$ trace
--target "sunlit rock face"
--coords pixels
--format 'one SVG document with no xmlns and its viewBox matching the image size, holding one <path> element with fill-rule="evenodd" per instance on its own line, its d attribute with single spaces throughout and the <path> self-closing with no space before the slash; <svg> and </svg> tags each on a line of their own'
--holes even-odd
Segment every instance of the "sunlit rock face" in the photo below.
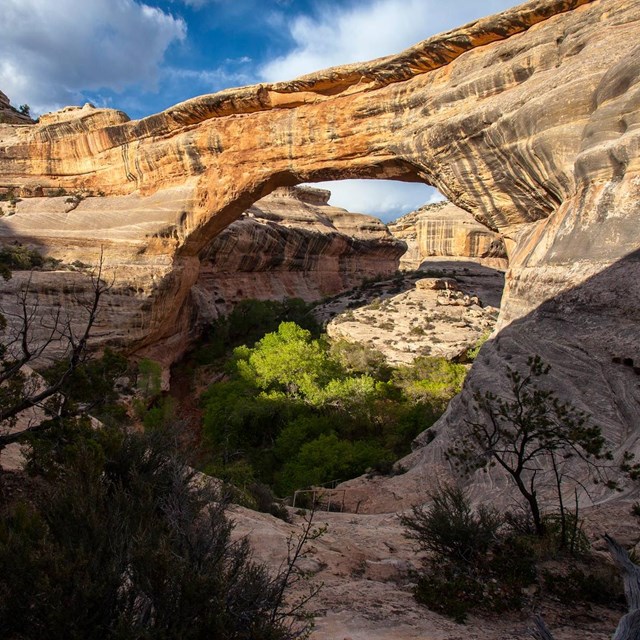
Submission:
<svg viewBox="0 0 640 640">
<path fill-rule="evenodd" d="M 312 301 L 350 289 L 361 284 L 364 279 L 389 276 L 398 270 L 400 257 L 406 251 L 406 243 L 394 238 L 378 219 L 328 205 L 330 191 L 306 187 L 282 187 L 255 203 L 243 215 L 212 240 L 203 252 L 199 278 L 192 291 L 198 298 L 202 321 L 206 322 L 229 310 L 239 300 L 247 298 L 279 300 L 286 298 L 301 298 L 306 301 Z"/>
<path fill-rule="evenodd" d="M 534 352 L 552 365 L 552 383 L 562 395 L 596 416 L 614 446 L 636 448 L 639 381 L 634 369 L 611 361 L 622 356 L 640 362 L 638 263 L 640 198 L 640 4 L 635 0 L 537 0 L 433 38 L 394 56 L 323 71 L 288 82 L 235 89 L 192 99 L 141 121 L 131 121 L 121 112 L 86 108 L 55 114 L 31 125 L 0 124 L 0 187 L 24 198 L 0 222 L 2 236 L 42 245 L 54 255 L 68 255 L 75 246 L 88 263 L 103 244 L 120 289 L 133 279 L 138 326 L 130 332 L 130 343 L 141 351 L 178 353 L 190 329 L 194 310 L 190 294 L 201 273 L 201 257 L 214 237 L 259 199 L 280 186 L 342 178 L 390 178 L 431 183 L 455 204 L 504 237 L 509 257 L 509 270 L 496 339 L 485 348 L 461 397 L 453 403 L 439 430 L 441 441 L 470 410 L 470 388 L 501 384 L 498 377 L 505 365 L 520 366 Z M 61 188 L 90 195 L 66 214 L 58 199 L 47 199 Z M 421 463 L 438 456 L 439 438 L 423 450 Z"/>
<path fill-rule="evenodd" d="M 29 124 L 33 122 L 31 118 L 18 110 L 11 106 L 9 98 L 0 90 L 0 124 L 4 123 L 7 124 Z"/>
<path fill-rule="evenodd" d="M 16 292 L 28 282 L 42 314 L 50 315 L 60 308 L 70 311 L 79 331 L 85 315 L 79 301 L 91 299 L 91 283 L 88 277 L 96 260 L 96 246 L 102 247 L 107 278 L 114 280 L 111 290 L 105 296 L 94 337 L 113 346 L 128 348 L 143 343 L 145 352 L 167 365 L 180 356 L 202 327 L 229 311 L 238 301 L 248 298 L 278 300 L 295 297 L 313 301 L 348 290 L 368 278 L 388 276 L 396 272 L 407 244 L 393 237 L 380 220 L 328 205 L 330 191 L 306 187 L 283 187 L 257 202 L 205 246 L 198 259 L 172 260 L 166 248 L 176 243 L 175 228 L 169 224 L 155 231 L 168 210 L 181 210 L 189 206 L 188 188 L 166 189 L 144 199 L 135 194 L 127 196 L 60 196 L 23 198 L 6 206 L 9 212 L 6 228 L 0 219 L 0 229 L 11 229 L 14 221 L 22 222 L 22 233 L 5 239 L 27 243 L 62 261 L 54 271 L 16 272 L 10 281 L 0 283 L 3 308 L 11 314 L 18 313 Z M 173 333 L 160 343 L 146 342 L 151 328 L 174 317 Z M 61 221 L 74 228 L 72 241 L 57 225 Z M 108 241 L 95 238 L 107 230 L 111 233 Z M 185 302 L 182 308 L 175 308 L 174 295 Z M 191 287 L 186 291 L 176 290 L 181 285 Z"/>
<path fill-rule="evenodd" d="M 447 201 L 426 205 L 402 217 L 388 226 L 394 236 L 407 242 L 408 248 L 401 260 L 402 267 L 406 269 L 417 269 L 426 258 L 440 257 L 471 258 L 499 268 L 506 268 L 506 251 L 501 236 L 475 220 L 471 214 Z"/>
</svg>

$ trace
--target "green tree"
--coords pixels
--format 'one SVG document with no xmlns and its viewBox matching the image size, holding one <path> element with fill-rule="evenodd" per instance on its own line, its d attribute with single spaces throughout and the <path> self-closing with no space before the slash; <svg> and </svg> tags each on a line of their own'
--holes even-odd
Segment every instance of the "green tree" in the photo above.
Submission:
<svg viewBox="0 0 640 640">
<path fill-rule="evenodd" d="M 404 366 L 397 369 L 392 376 L 392 382 L 401 388 L 405 396 L 411 399 L 414 403 L 423 404 L 438 405 L 442 413 L 452 397 L 460 392 L 466 373 L 466 369 L 463 365 L 452 363 L 441 357 L 430 357 L 424 356 L 416 359 L 411 366 Z"/>
<path fill-rule="evenodd" d="M 264 336 L 253 349 L 239 348 L 235 350 L 236 366 L 241 377 L 261 390 L 281 392 L 291 397 L 311 398 L 318 393 L 318 389 L 324 386 L 340 373 L 338 367 L 329 359 L 327 351 L 319 341 L 312 339 L 311 333 L 292 322 L 282 322 L 277 331 Z"/>
<path fill-rule="evenodd" d="M 511 368 L 506 369 L 511 393 L 508 397 L 501 397 L 492 392 L 475 393 L 475 407 L 481 418 L 476 421 L 467 421 L 466 428 L 447 452 L 448 457 L 466 472 L 497 466 L 503 469 L 526 501 L 538 536 L 545 535 L 545 522 L 538 494 L 541 471 L 551 468 L 554 472 L 565 543 L 568 522 L 562 499 L 564 474 L 558 467 L 559 462 L 571 458 L 582 463 L 588 471 L 600 477 L 605 467 L 602 462 L 613 459 L 599 427 L 591 424 L 587 415 L 568 403 L 561 402 L 554 392 L 540 387 L 539 382 L 551 369 L 536 355 L 528 360 L 529 371 L 524 375 Z"/>
<path fill-rule="evenodd" d="M 104 423 L 121 424 L 126 420 L 126 410 L 121 401 L 120 395 L 116 389 L 116 381 L 130 372 L 129 362 L 126 357 L 107 347 L 101 356 L 84 359 L 66 379 L 60 390 L 58 411 L 60 415 L 74 415 L 80 412 L 90 414 Z M 65 361 L 59 361 L 41 373 L 47 383 L 52 384 L 63 375 L 67 365 Z"/>
<path fill-rule="evenodd" d="M 298 488 L 322 484 L 330 481 L 347 479 L 363 473 L 368 469 L 380 464 L 385 461 L 390 463 L 394 460 L 392 454 L 373 441 L 352 441 L 341 439 L 334 433 L 320 435 L 317 439 L 303 444 L 296 458 L 283 466 L 279 487 L 284 493 L 288 493 Z"/>
<path fill-rule="evenodd" d="M 212 363 L 217 359 L 227 355 L 231 348 L 244 344 L 251 346 L 266 334 L 277 330 L 281 322 L 294 322 L 299 326 L 310 331 L 313 336 L 320 335 L 320 327 L 312 313 L 312 307 L 300 299 L 295 298 L 278 301 L 248 299 L 239 302 L 228 315 L 220 318 L 207 329 L 203 337 L 203 343 L 192 355 L 193 359 L 200 364 Z"/>
<path fill-rule="evenodd" d="M 414 366 L 394 372 L 380 361 L 380 354 L 369 349 L 355 348 L 347 343 L 332 344 L 293 323 L 280 323 L 277 331 L 264 336 L 252 347 L 246 345 L 237 347 L 227 369 L 229 379 L 212 385 L 203 396 L 205 436 L 212 458 L 213 469 L 227 476 L 243 461 L 249 463 L 255 478 L 285 492 L 314 482 L 353 477 L 369 468 L 390 471 L 394 457 L 408 453 L 411 439 L 434 422 L 460 387 L 466 370 L 441 358 L 419 358 Z M 314 471 L 304 465 L 314 465 Z"/>
</svg>

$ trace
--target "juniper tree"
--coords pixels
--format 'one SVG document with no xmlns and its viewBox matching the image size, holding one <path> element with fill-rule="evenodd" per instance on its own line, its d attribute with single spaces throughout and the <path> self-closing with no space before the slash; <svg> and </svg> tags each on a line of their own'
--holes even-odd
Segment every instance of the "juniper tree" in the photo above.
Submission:
<svg viewBox="0 0 640 640">
<path fill-rule="evenodd" d="M 538 494 L 542 470 L 553 469 L 562 529 L 562 544 L 566 543 L 567 515 L 562 499 L 564 479 L 569 477 L 562 468 L 569 457 L 578 460 L 597 481 L 605 480 L 613 489 L 616 484 L 605 477 L 608 462 L 613 457 L 598 426 L 592 424 L 589 416 L 569 403 L 562 402 L 553 391 L 540 387 L 540 380 L 551 370 L 538 356 L 528 358 L 528 371 L 524 374 L 508 367 L 509 395 L 504 397 L 490 391 L 474 394 L 475 408 L 480 418 L 475 421 L 466 421 L 466 427 L 447 452 L 447 457 L 466 473 L 497 466 L 504 470 L 525 500 L 531 515 L 536 534 L 542 537 L 545 533 L 545 523 Z M 571 477 L 572 482 L 580 483 L 576 478 Z"/>
</svg>

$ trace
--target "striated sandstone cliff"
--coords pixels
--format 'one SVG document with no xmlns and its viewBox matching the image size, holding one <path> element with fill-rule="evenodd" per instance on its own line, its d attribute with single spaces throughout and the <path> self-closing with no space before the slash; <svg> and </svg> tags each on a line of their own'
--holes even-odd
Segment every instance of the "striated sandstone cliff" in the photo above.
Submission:
<svg viewBox="0 0 640 640">
<path fill-rule="evenodd" d="M 187 294 L 188 312 L 180 314 L 181 324 L 174 328 L 174 338 L 159 347 L 150 346 L 146 352 L 165 364 L 182 354 L 201 326 L 228 312 L 239 300 L 250 298 L 278 300 L 294 296 L 311 301 L 346 291 L 369 278 L 394 274 L 407 244 L 393 237 L 380 220 L 328 205 L 330 191 L 306 187 L 279 188 L 253 205 L 202 250 L 196 278 Z M 88 276 L 96 259 L 95 233 L 110 233 L 109 241 L 99 239 L 108 265 L 108 277 L 116 280 L 106 299 L 93 337 L 119 347 L 129 347 L 147 336 L 150 321 L 161 320 L 149 299 L 166 295 L 166 281 L 172 277 L 172 263 L 162 251 L 167 242 L 175 239 L 175 228 L 170 225 L 153 232 L 165 211 L 185 207 L 184 190 L 165 191 L 160 199 L 146 198 L 142 207 L 138 198 L 57 196 L 23 198 L 14 204 L 4 203 L 9 219 L 0 228 L 5 230 L 5 239 L 26 243 L 63 262 L 55 271 L 16 272 L 9 282 L 0 281 L 0 293 L 6 313 L 18 314 L 16 292 L 28 282 L 44 315 L 61 307 L 72 312 L 79 327 L 84 319 L 79 301 L 92 297 Z M 41 229 L 10 235 L 13 223 L 20 217 L 36 220 Z M 75 227 L 73 242 L 56 225 L 61 218 Z"/>
<path fill-rule="evenodd" d="M 510 262 L 498 332 L 475 366 L 465 390 L 438 428 L 440 436 L 413 458 L 417 493 L 425 477 L 423 463 L 441 460 L 441 447 L 469 409 L 471 388 L 502 384 L 496 373 L 536 352 L 553 365 L 553 383 L 561 394 L 597 417 L 612 445 L 640 450 L 637 427 L 640 392 L 635 369 L 616 364 L 611 358 L 625 357 L 639 361 L 640 248 L 640 6 L 636 0 L 536 0 L 430 39 L 396 55 L 370 62 L 326 70 L 285 83 L 248 87 L 195 98 L 141 121 L 129 121 L 122 112 L 86 108 L 45 118 L 35 125 L 0 125 L 0 188 L 15 188 L 25 198 L 0 225 L 3 237 L 30 239 L 56 254 L 96 255 L 100 243 L 108 246 L 108 259 L 123 287 L 131 279 L 138 311 L 128 339 L 139 347 L 177 354 L 184 342 L 194 311 L 189 295 L 200 274 L 200 256 L 212 238 L 257 200 L 280 186 L 338 178 L 391 178 L 432 183 L 453 202 L 505 237 Z M 59 188 L 91 194 L 72 211 L 63 212 L 55 199 L 25 197 L 52 193 Z"/>
<path fill-rule="evenodd" d="M 400 218 L 389 225 L 389 229 L 394 236 L 407 242 L 408 249 L 401 259 L 402 268 L 410 270 L 418 269 L 425 258 L 442 257 L 454 257 L 480 259 L 484 263 L 500 268 L 506 268 L 506 251 L 500 235 L 475 220 L 471 214 L 448 202 L 426 205 Z"/>
<path fill-rule="evenodd" d="M 362 283 L 363 279 L 391 275 L 398 270 L 400 256 L 406 251 L 406 243 L 394 238 L 378 219 L 328 205 L 330 191 L 308 187 L 278 188 L 252 206 L 236 221 L 215 237 L 202 252 L 200 273 L 191 295 L 197 296 L 201 320 L 208 321 L 230 310 L 234 303 L 246 298 L 273 299 L 296 297 L 312 301 L 350 289 Z"/>
</svg>

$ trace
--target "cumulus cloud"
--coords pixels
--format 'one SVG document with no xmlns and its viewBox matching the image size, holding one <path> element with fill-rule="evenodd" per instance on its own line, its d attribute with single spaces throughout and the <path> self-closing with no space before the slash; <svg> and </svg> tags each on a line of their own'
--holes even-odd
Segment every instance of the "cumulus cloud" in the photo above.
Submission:
<svg viewBox="0 0 640 640">
<path fill-rule="evenodd" d="M 160 66 L 167 49 L 172 43 L 184 40 L 187 28 L 184 21 L 158 9 L 130 0 L 3 0 L 3 17 L 0 23 L 0 86 L 14 104 L 29 103 L 37 113 L 69 104 L 76 104 L 84 100 L 83 91 L 113 90 L 119 92 L 133 85 L 149 90 L 156 86 Z"/>
<path fill-rule="evenodd" d="M 347 209 L 352 212 L 373 215 L 387 222 L 418 208 L 428 202 L 436 202 L 445 198 L 434 188 L 420 183 L 407 183 L 385 180 L 344 180 L 340 181 L 324 182 L 311 185 L 331 190 L 330 204 Z"/>
<path fill-rule="evenodd" d="M 261 69 L 262 78 L 267 81 L 285 80 L 327 67 L 353 62 L 368 60 L 397 52 L 432 35 L 455 27 L 474 19 L 500 11 L 517 3 L 513 0 L 486 0 L 480 3 L 475 0 L 457 0 L 453 2 L 443 3 L 439 0 L 376 0 L 345 8 L 339 8 L 327 3 L 314 16 L 300 15 L 288 21 L 289 34 L 294 42 L 294 48 L 285 55 L 265 63 Z"/>
</svg>

